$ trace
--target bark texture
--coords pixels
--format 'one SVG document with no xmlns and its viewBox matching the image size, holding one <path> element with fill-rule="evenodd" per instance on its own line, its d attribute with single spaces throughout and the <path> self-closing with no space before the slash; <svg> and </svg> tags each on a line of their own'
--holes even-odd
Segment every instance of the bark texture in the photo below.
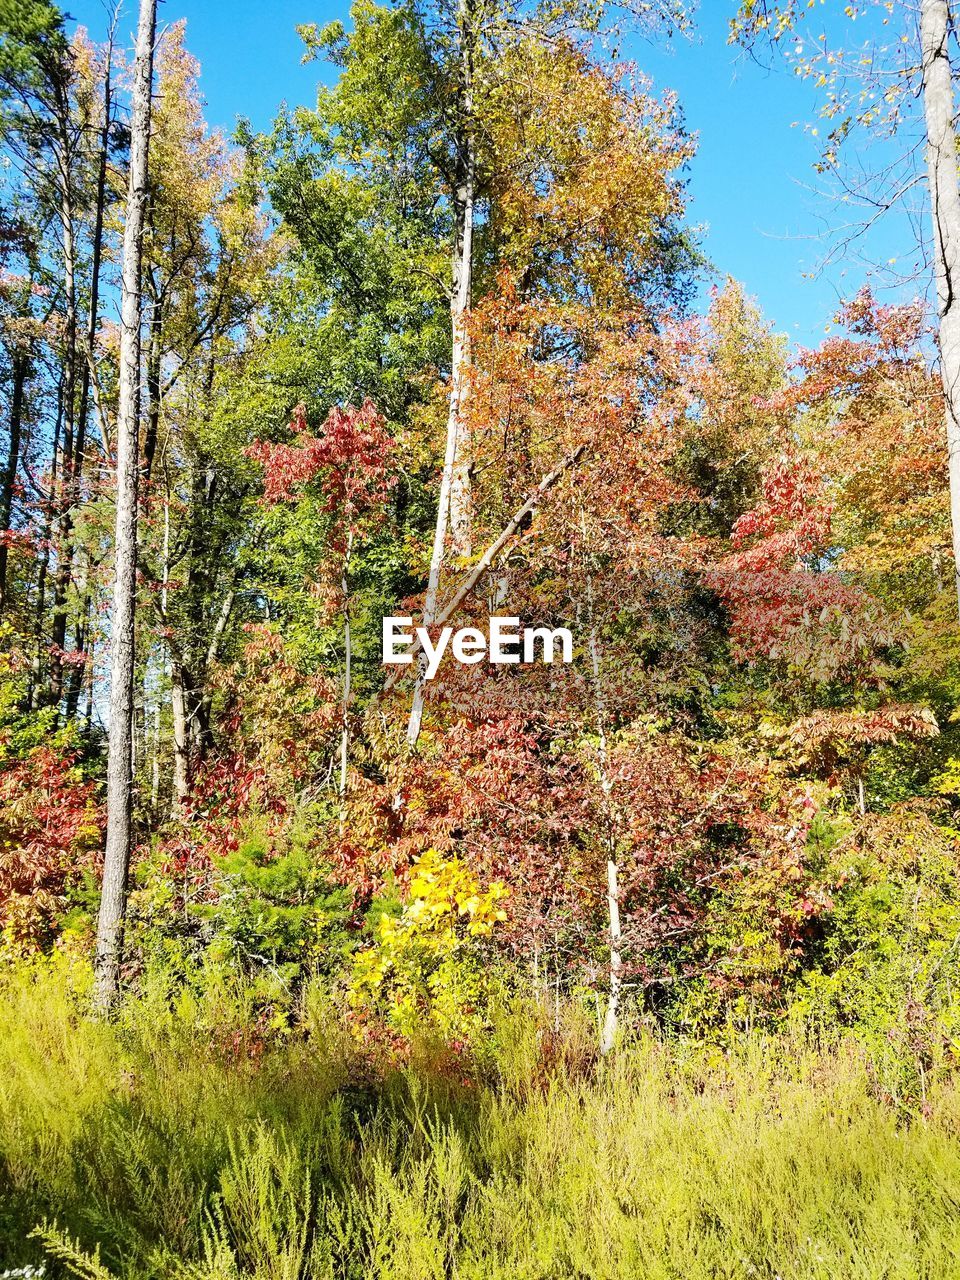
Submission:
<svg viewBox="0 0 960 1280">
<path fill-rule="evenodd" d="M 921 14 L 922 77 L 935 271 L 938 307 L 938 340 L 944 400 L 955 584 L 960 612 L 960 193 L 949 46 L 950 10 L 948 0 L 922 0 Z"/>
<path fill-rule="evenodd" d="M 121 329 L 117 429 L 117 480 L 114 601 L 111 634 L 111 674 L 107 784 L 107 832 L 95 962 L 95 1003 L 102 1012 L 109 1009 L 117 994 L 132 836 L 133 782 L 132 770 L 133 742 L 137 528 L 142 243 L 148 194 L 148 164 L 156 0 L 141 0 L 135 53 L 129 182 L 122 259 Z"/>
<path fill-rule="evenodd" d="M 473 52 L 475 36 L 471 0 L 460 0 L 457 19 L 462 74 L 462 112 L 461 161 L 454 201 L 455 224 L 452 263 L 451 318 L 451 380 L 444 459 L 430 567 L 423 611 L 423 626 L 435 625 L 440 580 L 448 534 L 455 554 L 466 558 L 471 554 L 471 516 L 470 455 L 466 411 L 469 382 L 470 342 L 468 322 L 471 298 L 476 167 L 476 147 L 473 128 Z M 424 701 L 425 667 L 421 657 L 408 724 L 407 739 L 409 746 L 415 746 L 421 729 Z"/>
</svg>

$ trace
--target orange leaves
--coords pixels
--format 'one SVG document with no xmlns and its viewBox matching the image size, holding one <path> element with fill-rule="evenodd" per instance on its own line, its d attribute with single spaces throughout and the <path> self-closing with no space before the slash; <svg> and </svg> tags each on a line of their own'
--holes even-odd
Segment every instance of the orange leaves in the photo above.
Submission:
<svg viewBox="0 0 960 1280">
<path fill-rule="evenodd" d="M 875 341 L 880 350 L 890 355 L 898 355 L 907 360 L 915 358 L 917 346 L 928 330 L 926 309 L 919 300 L 899 305 L 878 303 L 869 288 L 865 286 L 841 308 L 838 320 L 859 336 Z"/>
<path fill-rule="evenodd" d="M 835 761 L 846 753 L 878 745 L 888 745 L 910 740 L 919 741 L 938 736 L 939 730 L 936 719 L 928 707 L 891 703 L 873 710 L 853 710 L 843 711 L 822 709 L 800 719 L 788 729 L 788 738 L 799 763 Z"/>
<path fill-rule="evenodd" d="M 793 419 L 800 437 L 826 477 L 825 488 L 835 512 L 833 538 L 837 548 L 836 565 L 901 592 L 897 579 L 909 588 L 905 603 L 915 610 L 921 588 L 931 598 L 942 587 L 939 563 L 950 554 L 941 385 L 929 366 L 924 344 L 926 336 L 924 311 L 918 302 L 904 306 L 881 305 L 864 289 L 837 316 L 847 330 L 800 356 L 796 382 L 768 402 L 771 410 Z"/>
<path fill-rule="evenodd" d="M 556 520 L 579 523 L 579 506 L 602 513 L 610 532 L 618 527 L 621 540 L 629 529 L 649 536 L 659 508 L 681 490 L 665 466 L 677 445 L 658 413 L 657 392 L 673 362 L 672 335 L 657 334 L 636 311 L 610 312 L 585 305 L 519 297 L 512 274 L 501 273 L 496 294 L 478 305 L 473 317 L 474 370 L 470 401 L 470 426 L 478 476 L 477 505 L 495 531 L 536 481 L 577 445 L 586 445 L 586 463 L 537 518 L 535 529 L 549 535 L 554 549 L 569 544 L 570 533 L 557 528 Z"/>
</svg>

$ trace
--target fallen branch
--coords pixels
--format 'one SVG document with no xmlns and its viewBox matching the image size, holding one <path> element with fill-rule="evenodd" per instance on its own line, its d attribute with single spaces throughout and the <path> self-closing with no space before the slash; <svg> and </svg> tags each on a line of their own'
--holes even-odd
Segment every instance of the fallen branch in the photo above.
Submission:
<svg viewBox="0 0 960 1280">
<path fill-rule="evenodd" d="M 432 625 L 441 626 L 447 621 L 491 566 L 502 549 L 514 535 L 526 517 L 536 509 L 542 499 L 558 482 L 567 471 L 578 463 L 586 449 L 586 444 L 581 444 L 562 459 L 555 469 L 542 478 L 536 487 L 472 568 L 450 599 L 438 613 Z M 385 680 L 383 692 L 390 690 L 403 673 L 403 668 L 398 666 Z M 414 658 L 423 646 L 417 636 L 409 652 Z"/>
</svg>

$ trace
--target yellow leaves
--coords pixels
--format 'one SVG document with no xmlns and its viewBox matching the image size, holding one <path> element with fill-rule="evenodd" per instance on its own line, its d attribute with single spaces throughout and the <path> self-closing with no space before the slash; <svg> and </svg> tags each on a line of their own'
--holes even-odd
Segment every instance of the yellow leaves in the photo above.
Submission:
<svg viewBox="0 0 960 1280">
<path fill-rule="evenodd" d="M 374 990 L 382 983 L 387 971 L 387 964 L 374 947 L 357 954 L 354 960 L 354 970 L 351 991 L 351 999 L 355 1004 L 359 996 L 365 990 Z"/>
<path fill-rule="evenodd" d="M 473 941 L 490 935 L 507 917 L 502 905 L 510 893 L 503 883 L 495 880 L 485 890 L 471 870 L 456 857 L 446 858 L 431 848 L 412 865 L 407 900 L 399 916 L 382 916 L 376 925 L 374 946 L 356 955 L 349 1000 L 359 1010 L 383 1000 L 388 1023 L 405 1034 L 425 1019 L 441 1026 L 446 1033 L 464 1033 L 475 1018 L 484 980 Z"/>
<path fill-rule="evenodd" d="M 425 931 L 455 927 L 456 920 L 467 917 L 470 933 L 488 932 L 493 923 L 506 918 L 498 904 L 508 896 L 508 890 L 500 881 L 495 882 L 484 892 L 473 874 L 459 859 L 451 858 L 446 860 L 435 850 L 429 850 L 413 865 L 409 888 L 409 901 L 397 927 Z"/>
<path fill-rule="evenodd" d="M 951 796 L 960 795 L 960 759 L 951 755 L 944 763 L 944 768 L 931 779 L 932 788 L 938 794 Z"/>
<path fill-rule="evenodd" d="M 535 268 L 545 274 L 548 287 L 562 283 L 573 292 L 585 283 L 595 295 L 609 301 L 623 293 L 627 257 L 637 271 L 657 251 L 654 232 L 659 221 L 679 211 L 682 199 L 674 174 L 692 153 L 692 143 L 674 129 L 672 101 L 651 99 L 644 83 L 626 84 L 588 62 L 584 54 L 571 46 L 544 47 L 522 42 L 505 52 L 495 82 L 486 86 L 482 111 L 494 164 L 492 214 L 506 263 L 520 276 Z"/>
</svg>

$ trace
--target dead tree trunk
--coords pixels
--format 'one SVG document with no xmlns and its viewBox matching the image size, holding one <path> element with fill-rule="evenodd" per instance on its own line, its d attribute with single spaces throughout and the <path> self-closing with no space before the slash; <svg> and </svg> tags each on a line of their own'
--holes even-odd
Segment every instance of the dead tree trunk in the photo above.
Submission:
<svg viewBox="0 0 960 1280">
<path fill-rule="evenodd" d="M 25 388 L 30 370 L 29 357 L 19 351 L 14 357 L 12 373 L 13 383 L 11 401 L 7 463 L 0 488 L 0 614 L 6 606 L 8 595 L 8 547 L 6 538 L 12 526 L 13 499 L 19 466 Z"/>
<path fill-rule="evenodd" d="M 63 444 L 59 507 L 57 519 L 56 558 L 51 626 L 50 702 L 55 706 L 59 705 L 63 690 L 63 652 L 65 647 L 68 612 L 68 597 L 72 574 L 74 512 L 79 490 L 75 470 L 75 429 L 77 354 L 76 251 L 74 185 L 74 148 L 70 132 L 70 102 L 66 85 L 58 79 L 55 103 L 57 125 L 56 168 L 62 237 L 65 309 L 64 319 L 63 388 Z"/>
<path fill-rule="evenodd" d="M 120 357 L 117 426 L 117 480 L 114 601 L 111 635 L 111 676 L 107 778 L 107 832 L 95 962 L 96 983 L 95 1002 L 101 1012 L 108 1011 L 116 996 L 132 839 L 133 797 L 132 757 L 137 539 L 138 465 L 142 242 L 148 192 L 148 164 L 156 0 L 140 0 L 134 71 L 129 182 L 123 244 Z"/>
<path fill-rule="evenodd" d="M 951 71 L 948 44 L 950 21 L 949 0 L 921 0 L 921 43 L 923 98 L 927 140 L 927 155 L 939 324 L 938 335 L 941 375 L 945 404 L 945 420 L 955 582 L 960 610 L 960 192 Z"/>
</svg>

